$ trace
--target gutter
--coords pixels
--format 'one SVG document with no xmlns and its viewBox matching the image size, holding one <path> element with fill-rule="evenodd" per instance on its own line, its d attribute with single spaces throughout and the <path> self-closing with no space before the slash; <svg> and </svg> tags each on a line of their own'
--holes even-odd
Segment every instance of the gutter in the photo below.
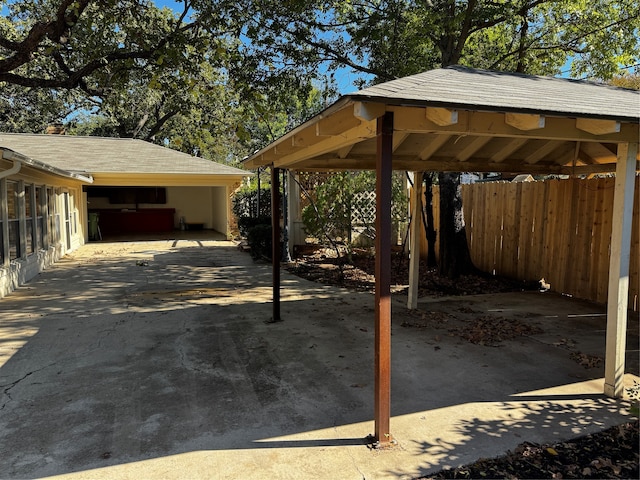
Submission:
<svg viewBox="0 0 640 480">
<path fill-rule="evenodd" d="M 0 179 L 4 178 L 17 173 L 21 170 L 22 165 L 27 165 L 56 175 L 81 181 L 92 185 L 93 179 L 91 175 L 83 175 L 76 173 L 63 170 L 52 166 L 45 163 L 34 160 L 26 156 L 12 150 L 0 147 L 1 154 L 0 158 L 7 160 L 12 161 L 13 165 L 10 169 L 0 172 Z"/>
<path fill-rule="evenodd" d="M 16 158 L 9 158 L 4 156 L 5 151 L 3 149 L 1 157 L 8 160 L 12 161 L 13 163 L 12 167 L 6 170 L 0 172 L 0 179 L 3 179 L 15 174 L 16 174 L 21 170 L 22 164 L 20 160 Z"/>
</svg>

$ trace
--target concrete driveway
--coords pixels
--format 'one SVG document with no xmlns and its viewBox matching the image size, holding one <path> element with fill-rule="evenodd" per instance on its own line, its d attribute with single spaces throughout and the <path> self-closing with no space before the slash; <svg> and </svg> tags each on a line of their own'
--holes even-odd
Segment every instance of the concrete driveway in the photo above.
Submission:
<svg viewBox="0 0 640 480">
<path fill-rule="evenodd" d="M 271 313 L 270 265 L 255 263 L 228 241 L 169 241 L 89 244 L 0 302 L 0 478 L 64 477 L 69 478 L 361 479 L 410 478 L 500 454 L 522 442 L 554 442 L 593 432 L 627 420 L 628 403 L 603 397 L 603 364 L 605 316 L 601 307 L 560 296 L 535 292 L 422 300 L 419 313 L 407 313 L 404 297 L 393 298 L 392 432 L 399 444 L 388 451 L 369 450 L 363 438 L 373 432 L 373 295 L 314 284 L 283 272 L 283 323 L 265 324 Z M 451 313 L 524 321 L 541 329 L 540 333 L 488 346 L 472 344 L 453 333 L 457 321 Z M 629 369 L 637 375 L 637 319 L 631 318 Z M 591 369 L 579 364 L 581 358 L 594 360 Z"/>
</svg>

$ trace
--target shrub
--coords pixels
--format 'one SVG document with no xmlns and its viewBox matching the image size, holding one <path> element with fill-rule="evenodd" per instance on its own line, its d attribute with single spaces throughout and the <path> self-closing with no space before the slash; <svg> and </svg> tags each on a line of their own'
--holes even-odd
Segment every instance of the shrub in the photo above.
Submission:
<svg viewBox="0 0 640 480">
<path fill-rule="evenodd" d="M 250 247 L 251 255 L 254 259 L 265 258 L 272 259 L 272 228 L 270 223 L 268 224 L 262 223 L 260 224 L 256 224 L 250 228 L 249 228 L 247 236 L 247 241 Z"/>
<path fill-rule="evenodd" d="M 257 213 L 258 201 L 258 190 L 256 184 L 249 186 L 243 186 L 234 193 L 232 201 L 232 210 L 239 222 L 242 217 L 265 217 L 271 215 L 271 196 L 270 187 L 262 187 L 260 191 L 260 211 Z"/>
<path fill-rule="evenodd" d="M 249 234 L 250 230 L 259 225 L 271 225 L 271 216 L 250 217 L 252 216 L 242 216 L 238 218 L 238 227 L 240 231 L 241 236 L 248 239 Z"/>
</svg>

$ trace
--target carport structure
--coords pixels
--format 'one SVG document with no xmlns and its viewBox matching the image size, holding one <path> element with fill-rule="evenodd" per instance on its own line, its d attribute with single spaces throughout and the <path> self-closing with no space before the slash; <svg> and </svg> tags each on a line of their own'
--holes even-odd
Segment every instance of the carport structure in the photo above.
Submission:
<svg viewBox="0 0 640 480">
<path fill-rule="evenodd" d="M 390 283 L 391 183 L 392 170 L 414 171 L 416 176 L 413 205 L 411 246 L 417 245 L 420 228 L 420 188 L 423 171 L 492 172 L 575 175 L 616 172 L 609 273 L 605 370 L 605 395 L 622 397 L 629 282 L 629 270 L 635 174 L 638 170 L 640 126 L 640 92 L 580 81 L 486 71 L 453 66 L 383 83 L 343 97 L 322 112 L 245 160 L 247 168 L 270 166 L 272 174 L 274 260 L 273 275 L 273 321 L 280 318 L 278 175 L 280 169 L 303 171 L 376 170 L 376 252 L 390 252 L 386 255 L 376 255 L 375 316 L 375 439 L 382 444 L 391 442 L 390 417 L 390 357 L 391 313 Z M 409 308 L 417 307 L 418 256 L 411 253 Z"/>
</svg>

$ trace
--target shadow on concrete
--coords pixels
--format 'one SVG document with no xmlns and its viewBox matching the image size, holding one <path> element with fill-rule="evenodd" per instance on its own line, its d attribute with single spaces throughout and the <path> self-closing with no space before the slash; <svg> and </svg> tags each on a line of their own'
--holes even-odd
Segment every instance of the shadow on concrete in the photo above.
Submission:
<svg viewBox="0 0 640 480">
<path fill-rule="evenodd" d="M 161 243 L 130 244 L 103 252 L 97 243 L 88 254 L 71 256 L 1 302 L 0 343 L 0 477 L 38 477 L 73 473 L 106 478 L 120 475 L 118 467 L 151 469 L 138 474 L 148 476 L 173 468 L 190 478 L 202 477 L 194 462 L 201 468 L 216 468 L 220 478 L 258 477 L 371 478 L 415 476 L 497 454 L 522 442 L 562 440 L 595 431 L 626 420 L 626 404 L 599 394 L 602 366 L 586 371 L 552 340 L 569 330 L 575 343 L 604 350 L 603 319 L 560 316 L 561 322 L 536 315 L 532 320 L 546 325 L 545 336 L 510 341 L 497 348 L 468 344 L 444 331 L 414 330 L 401 327 L 406 311 L 394 302 L 392 401 L 392 429 L 400 444 L 396 451 L 374 453 L 363 446 L 373 429 L 373 299 L 371 294 L 351 292 L 309 282 L 283 273 L 283 323 L 264 325 L 271 312 L 270 266 L 250 259 L 225 241 L 215 245 L 195 242 L 181 248 Z M 573 316 L 592 312 L 594 306 L 555 297 L 543 297 L 544 308 L 568 308 Z M 524 302 L 532 312 L 537 308 L 530 296 Z"/>
</svg>

